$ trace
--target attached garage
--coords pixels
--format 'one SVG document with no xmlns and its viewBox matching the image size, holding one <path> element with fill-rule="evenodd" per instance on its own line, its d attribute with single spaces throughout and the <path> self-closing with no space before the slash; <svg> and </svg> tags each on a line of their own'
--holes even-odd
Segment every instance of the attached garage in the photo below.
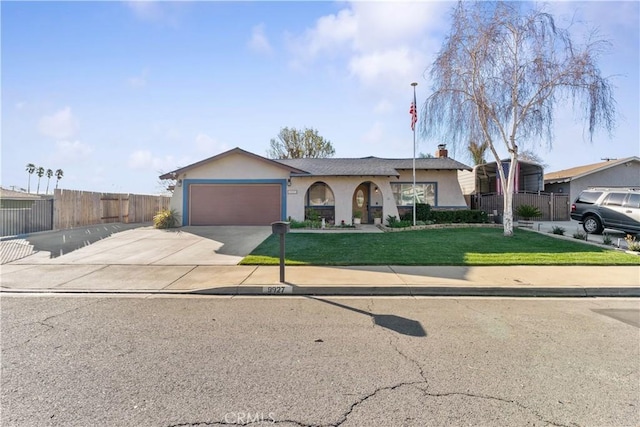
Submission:
<svg viewBox="0 0 640 427">
<path fill-rule="evenodd" d="M 188 187 L 188 225 L 268 225 L 283 218 L 283 183 L 192 183 Z"/>
</svg>

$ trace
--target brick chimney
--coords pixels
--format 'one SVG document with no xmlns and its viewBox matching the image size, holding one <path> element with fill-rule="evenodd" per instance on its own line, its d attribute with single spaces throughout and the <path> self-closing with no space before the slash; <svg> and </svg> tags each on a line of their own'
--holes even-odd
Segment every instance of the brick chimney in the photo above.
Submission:
<svg viewBox="0 0 640 427">
<path fill-rule="evenodd" d="M 446 148 L 446 144 L 439 144 L 436 151 L 435 156 L 437 158 L 447 158 L 448 156 L 448 152 Z"/>
</svg>

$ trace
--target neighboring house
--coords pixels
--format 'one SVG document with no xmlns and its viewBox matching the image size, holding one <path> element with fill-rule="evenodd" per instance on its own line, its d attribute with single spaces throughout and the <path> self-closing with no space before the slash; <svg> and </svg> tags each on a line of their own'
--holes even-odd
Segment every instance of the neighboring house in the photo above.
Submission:
<svg viewBox="0 0 640 427">
<path fill-rule="evenodd" d="M 0 236 L 4 236 L 17 235 L 25 233 L 48 230 L 52 229 L 53 209 L 53 200 L 51 197 L 35 195 L 33 194 L 0 188 Z"/>
<path fill-rule="evenodd" d="M 612 160 L 576 167 L 546 174 L 544 178 L 545 192 L 568 194 L 571 202 L 576 199 L 580 192 L 591 187 L 640 187 L 640 158 L 636 156 Z"/>
<path fill-rule="evenodd" d="M 502 194 L 502 190 L 497 167 L 497 161 L 475 166 L 471 171 L 462 170 L 458 172 L 458 177 L 463 194 L 466 196 L 481 194 Z M 543 166 L 529 161 L 519 160 L 517 164 L 518 170 L 514 184 L 514 192 L 534 192 L 543 191 L 543 177 L 544 171 Z M 509 171 L 510 159 L 501 160 L 506 175 Z"/>
<path fill-rule="evenodd" d="M 33 194 L 6 189 L 0 187 L 0 208 L 31 208 L 35 201 L 41 199 L 41 197 Z"/>
<path fill-rule="evenodd" d="M 160 179 L 177 179 L 170 206 L 182 216 L 182 225 L 267 225 L 275 221 L 288 219 L 303 220 L 310 211 L 314 211 L 329 222 L 351 224 L 354 215 L 360 215 L 362 223 L 373 223 L 374 216 L 385 218 L 390 215 L 396 216 L 412 210 L 413 192 L 413 159 L 352 158 L 298 159 L 270 159 L 236 148 L 163 175 Z M 436 209 L 467 209 L 457 178 L 457 171 L 471 169 L 467 166 L 447 157 L 447 150 L 440 146 L 435 158 L 415 158 L 417 202 L 429 203 Z"/>
</svg>

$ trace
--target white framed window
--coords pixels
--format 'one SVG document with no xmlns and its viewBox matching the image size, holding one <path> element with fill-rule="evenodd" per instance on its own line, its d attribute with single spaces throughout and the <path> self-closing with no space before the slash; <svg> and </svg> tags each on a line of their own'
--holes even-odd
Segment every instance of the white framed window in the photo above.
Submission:
<svg viewBox="0 0 640 427">
<path fill-rule="evenodd" d="M 313 184 L 309 189 L 307 193 L 307 206 L 335 206 L 335 200 L 334 195 L 330 187 L 324 183 L 320 182 Z"/>
<path fill-rule="evenodd" d="M 392 183 L 391 186 L 392 192 L 397 206 L 413 206 L 413 201 L 414 197 L 413 192 L 413 183 Z M 415 190 L 417 203 L 426 203 L 432 206 L 437 206 L 436 193 L 436 183 L 416 183 Z"/>
</svg>

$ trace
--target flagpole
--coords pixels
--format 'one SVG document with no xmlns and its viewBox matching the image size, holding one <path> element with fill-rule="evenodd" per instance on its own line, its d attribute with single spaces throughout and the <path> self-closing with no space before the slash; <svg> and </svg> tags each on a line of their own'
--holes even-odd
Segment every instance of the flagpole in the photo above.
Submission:
<svg viewBox="0 0 640 427">
<path fill-rule="evenodd" d="M 413 226 L 416 227 L 416 204 L 417 200 L 416 193 L 416 172 L 415 168 L 416 154 L 416 141 L 415 124 L 412 125 L 413 135 L 413 216 L 412 214 L 413 220 Z M 415 115 L 417 116 L 416 90 L 417 83 L 418 82 L 414 82 L 410 84 L 413 86 Z"/>
</svg>

